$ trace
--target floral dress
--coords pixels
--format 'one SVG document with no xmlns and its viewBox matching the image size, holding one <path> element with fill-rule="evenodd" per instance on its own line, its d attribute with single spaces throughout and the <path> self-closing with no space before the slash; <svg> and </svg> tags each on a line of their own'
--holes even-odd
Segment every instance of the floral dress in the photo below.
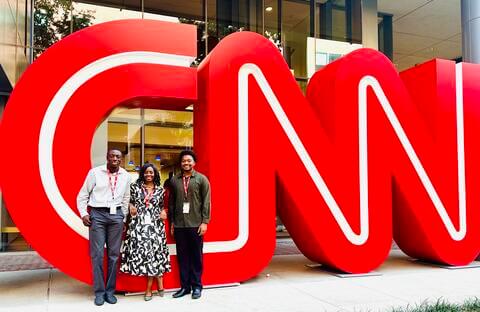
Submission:
<svg viewBox="0 0 480 312">
<path fill-rule="evenodd" d="M 166 241 L 165 224 L 160 218 L 160 213 L 164 208 L 163 198 L 164 196 L 164 189 L 160 186 L 156 186 L 151 195 L 146 195 L 147 192 L 143 184 L 133 183 L 130 188 L 131 196 L 130 202 L 137 208 L 137 215 L 131 218 L 127 231 L 125 240 L 121 250 L 121 262 L 120 271 L 122 272 L 140 276 L 162 276 L 164 272 L 171 272 L 170 257 Z M 146 202 L 149 203 L 147 208 Z"/>
</svg>

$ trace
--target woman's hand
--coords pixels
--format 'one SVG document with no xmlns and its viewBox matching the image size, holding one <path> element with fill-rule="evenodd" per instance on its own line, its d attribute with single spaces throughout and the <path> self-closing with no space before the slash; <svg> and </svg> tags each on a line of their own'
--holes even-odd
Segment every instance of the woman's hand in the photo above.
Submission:
<svg viewBox="0 0 480 312">
<path fill-rule="evenodd" d="M 167 214 L 165 210 L 162 210 L 160 213 L 160 219 L 162 220 L 166 220 L 167 218 Z"/>
<path fill-rule="evenodd" d="M 129 207 L 130 213 L 132 217 L 135 217 L 137 214 L 137 208 L 132 204 L 130 204 Z"/>
</svg>

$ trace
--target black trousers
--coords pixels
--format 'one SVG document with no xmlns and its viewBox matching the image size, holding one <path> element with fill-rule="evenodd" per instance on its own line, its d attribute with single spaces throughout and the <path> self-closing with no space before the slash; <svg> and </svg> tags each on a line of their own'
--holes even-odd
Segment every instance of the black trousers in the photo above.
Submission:
<svg viewBox="0 0 480 312">
<path fill-rule="evenodd" d="M 187 290 L 202 288 L 201 278 L 203 270 L 203 236 L 200 236 L 197 232 L 199 228 L 174 228 L 174 234 L 176 242 L 177 258 L 179 264 L 181 287 Z"/>
</svg>

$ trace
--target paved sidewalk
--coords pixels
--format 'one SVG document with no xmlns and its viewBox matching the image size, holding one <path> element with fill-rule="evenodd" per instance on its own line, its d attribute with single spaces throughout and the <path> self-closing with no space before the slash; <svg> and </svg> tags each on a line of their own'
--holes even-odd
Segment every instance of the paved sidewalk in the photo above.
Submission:
<svg viewBox="0 0 480 312">
<path fill-rule="evenodd" d="M 155 297 L 152 302 L 144 302 L 142 296 L 119 296 L 119 303 L 113 306 L 106 304 L 101 307 L 94 307 L 90 287 L 70 278 L 54 269 L 47 269 L 11 272 L 0 272 L 0 311 L 30 311 L 69 311 L 139 311 L 143 310 L 156 311 L 206 311 L 210 312 L 223 311 L 289 311 L 388 311 L 393 307 L 418 304 L 426 300 L 433 301 L 442 298 L 451 302 L 461 302 L 466 299 L 480 296 L 480 268 L 450 270 L 421 264 L 413 262 L 398 250 L 392 250 L 389 259 L 376 271 L 383 275 L 363 277 L 340 278 L 318 269 L 305 267 L 311 262 L 300 254 L 274 256 L 269 266 L 257 277 L 236 287 L 213 289 L 207 289 L 200 300 L 193 301 L 188 297 L 173 299 L 168 292 L 164 298 Z"/>
<path fill-rule="evenodd" d="M 26 252 L 12 252 L 0 253 L 0 272 L 9 271 L 16 271 L 38 269 L 49 269 L 53 267 L 40 256 L 35 252 L 28 251 Z"/>
</svg>

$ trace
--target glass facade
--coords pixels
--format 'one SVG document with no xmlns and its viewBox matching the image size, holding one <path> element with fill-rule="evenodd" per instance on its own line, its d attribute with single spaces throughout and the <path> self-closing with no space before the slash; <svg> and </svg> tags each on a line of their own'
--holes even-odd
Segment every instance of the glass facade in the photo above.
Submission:
<svg viewBox="0 0 480 312">
<path fill-rule="evenodd" d="M 161 180 L 165 181 L 171 174 L 175 174 L 178 169 L 176 166 L 178 157 L 181 150 L 193 148 L 193 113 L 190 111 L 176 111 L 145 109 L 133 109 L 119 108 L 114 110 L 107 120 L 107 125 L 108 129 L 104 138 L 107 142 L 108 148 L 116 148 L 123 152 L 124 157 L 122 166 L 133 175 L 135 179 L 138 177 L 136 173 L 144 163 L 152 163 L 159 169 L 161 176 Z"/>
<path fill-rule="evenodd" d="M 0 3 L 0 61 L 2 74 L 6 76 L 10 84 L 14 85 L 30 62 L 31 52 L 29 48 L 31 45 L 31 11 L 32 13 L 31 1 L 27 0 L 2 0 Z"/>
<path fill-rule="evenodd" d="M 0 73 L 1 85 L 0 118 L 11 90 L 29 64 L 55 42 L 72 33 L 88 26 L 108 21 L 133 18 L 155 19 L 196 25 L 198 29 L 197 36 L 198 57 L 192 66 L 196 66 L 225 36 L 234 32 L 247 30 L 256 32 L 263 35 L 275 44 L 284 57 L 301 88 L 305 91 L 313 67 L 313 71 L 340 56 L 339 52 L 318 50 L 316 40 L 322 40 L 349 45 L 362 43 L 362 12 L 360 0 L 128 0 L 87 0 L 83 1 L 61 0 L 0 0 Z M 156 164 L 160 169 L 163 182 L 171 173 L 175 173 L 178 154 L 182 149 L 193 147 L 193 114 L 191 110 L 175 111 L 118 108 L 99 126 L 92 145 L 92 162 L 96 165 L 103 162 L 107 148 L 119 148 L 125 155 L 123 166 L 135 176 L 139 166 L 147 162 Z M 29 249 L 8 214 L 0 195 L 0 207 L 1 251 L 24 250 Z M 382 25 L 381 47 L 388 46 L 388 27 L 383 16 L 378 20 Z M 313 51 L 308 48 L 308 40 L 314 39 Z"/>
<path fill-rule="evenodd" d="M 378 13 L 378 46 L 379 50 L 386 55 L 389 59 L 393 61 L 393 34 L 392 15 L 390 14 Z"/>
<path fill-rule="evenodd" d="M 30 62 L 32 57 L 31 50 L 31 30 L 32 24 L 31 20 L 32 12 L 31 1 L 27 0 L 1 0 L 0 3 L 0 117 L 5 106 L 12 88 L 18 80 Z M 15 250 L 29 250 L 29 246 L 25 243 L 6 210 L 0 192 L 0 251 Z"/>
</svg>

